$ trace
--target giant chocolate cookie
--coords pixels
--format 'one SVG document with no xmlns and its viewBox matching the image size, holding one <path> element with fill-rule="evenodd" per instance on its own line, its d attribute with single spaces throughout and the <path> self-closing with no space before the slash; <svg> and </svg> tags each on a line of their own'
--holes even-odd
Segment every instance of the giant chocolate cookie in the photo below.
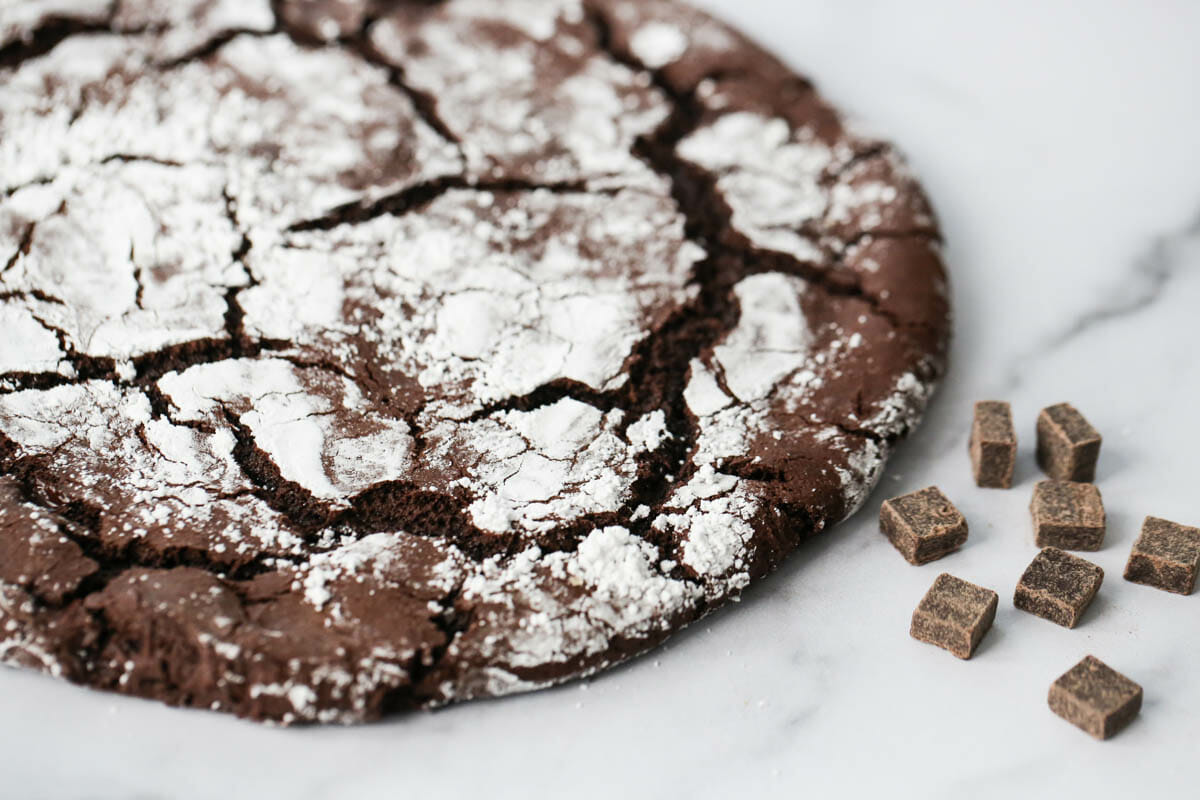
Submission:
<svg viewBox="0 0 1200 800">
<path fill-rule="evenodd" d="M 889 145 L 850 131 L 804 80 L 732 30 L 689 8 L 660 0 L 506 0 L 273 2 L 264 0 L 23 0 L 0 5 L 0 660 L 99 688 L 276 721 L 356 721 L 403 709 L 533 689 L 605 668 L 655 645 L 773 569 L 800 541 L 852 513 L 870 489 L 894 444 L 913 428 L 944 365 L 949 310 L 934 218 L 922 193 Z"/>
</svg>

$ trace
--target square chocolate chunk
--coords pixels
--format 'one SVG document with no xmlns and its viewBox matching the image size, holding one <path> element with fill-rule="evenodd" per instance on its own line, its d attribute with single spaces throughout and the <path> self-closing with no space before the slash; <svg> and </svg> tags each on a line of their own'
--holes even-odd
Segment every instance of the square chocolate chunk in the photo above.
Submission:
<svg viewBox="0 0 1200 800">
<path fill-rule="evenodd" d="M 1093 482 L 1101 444 L 1101 436 L 1072 405 L 1064 403 L 1044 408 L 1039 415 L 1037 425 L 1037 460 L 1039 465 L 1048 476 L 1056 480 L 1083 482 Z"/>
<path fill-rule="evenodd" d="M 1142 705 L 1143 691 L 1139 685 L 1106 665 L 1094 657 L 1089 655 L 1052 684 L 1048 697 L 1049 707 L 1057 714 L 1097 739 L 1108 739 L 1127 725 L 1138 713 Z"/>
<path fill-rule="evenodd" d="M 1186 595 L 1193 591 L 1200 571 L 1200 529 L 1153 517 L 1145 517 L 1141 532 L 1132 549 L 1124 574 L 1125 579 L 1168 591 Z"/>
<path fill-rule="evenodd" d="M 965 518 L 937 487 L 929 487 L 919 491 L 887 500 L 882 505 L 880 515 L 881 530 L 910 564 L 919 565 L 938 559 L 959 548 L 967 540 L 968 528 Z"/>
<path fill-rule="evenodd" d="M 1102 546 L 1106 528 L 1106 517 L 1100 492 L 1093 484 L 1064 481 L 1050 480 L 1036 483 L 1030 507 L 1035 531 L 1035 540 L 1039 547 L 1056 547 L 1068 550 L 1098 550 Z"/>
<path fill-rule="evenodd" d="M 1047 547 L 1036 556 L 1021 576 L 1014 595 L 1014 604 L 1017 608 L 1034 614 L 1066 627 L 1073 628 L 1096 595 L 1103 580 L 1103 569 L 1088 561 L 1053 547 Z"/>
<path fill-rule="evenodd" d="M 936 645 L 963 659 L 969 659 L 993 623 L 998 604 L 998 593 L 944 573 L 939 575 L 914 612 L 910 630 L 911 637 Z"/>
<path fill-rule="evenodd" d="M 974 476 L 977 485 L 986 488 L 1011 488 L 1016 458 L 1017 444 L 1009 403 L 990 401 L 975 403 L 973 424 L 969 444 Z"/>
</svg>

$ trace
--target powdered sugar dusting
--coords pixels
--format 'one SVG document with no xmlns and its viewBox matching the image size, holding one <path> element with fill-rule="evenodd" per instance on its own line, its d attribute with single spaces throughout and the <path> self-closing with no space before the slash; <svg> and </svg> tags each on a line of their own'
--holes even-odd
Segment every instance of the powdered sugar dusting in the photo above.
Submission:
<svg viewBox="0 0 1200 800">
<path fill-rule="evenodd" d="M 631 38 L 631 49 L 640 62 L 653 69 L 659 69 L 676 60 L 687 50 L 688 40 L 680 28 L 661 22 L 652 22 L 638 29 Z"/>
<path fill-rule="evenodd" d="M 100 23 L 107 19 L 112 4 L 111 0 L 3 0 L 0 4 L 0 46 L 25 38 L 28 33 L 47 19 L 57 16 L 71 15 L 78 19 L 95 23 Z"/>
<path fill-rule="evenodd" d="M 655 410 L 639 419 L 629 426 L 626 433 L 635 453 L 655 451 L 660 447 L 664 440 L 672 436 L 667 428 L 665 415 L 662 410 Z"/>
<path fill-rule="evenodd" d="M 899 436 L 905 433 L 916 425 L 935 388 L 922 381 L 912 372 L 907 372 L 896 379 L 894 389 L 878 411 L 864 422 L 865 427 L 877 431 L 886 436 Z"/>
<path fill-rule="evenodd" d="M 776 273 L 768 273 L 745 278 L 734 289 L 741 311 L 739 324 L 714 351 L 715 358 L 721 365 L 729 388 L 738 399 L 748 403 L 766 397 L 782 378 L 792 373 L 808 360 L 807 350 L 811 335 L 798 299 L 806 286 L 801 279 Z"/>
<path fill-rule="evenodd" d="M 820 261 L 820 249 L 801 231 L 825 214 L 830 201 L 828 190 L 821 183 L 822 176 L 835 162 L 835 154 L 828 146 L 801 131 L 793 131 L 783 119 L 773 119 L 747 112 L 736 112 L 721 116 L 716 122 L 695 132 L 680 143 L 679 152 L 681 156 L 718 174 L 718 187 L 733 210 L 735 226 L 759 246 L 789 253 L 802 261 Z"/>
<path fill-rule="evenodd" d="M 481 572 L 463 582 L 463 596 L 484 606 L 535 608 L 522 626 L 495 631 L 495 638 L 480 645 L 492 650 L 504 665 L 514 670 L 601 653 L 607 646 L 607 630 L 622 630 L 641 637 L 663 628 L 673 613 L 678 613 L 697 598 L 697 589 L 688 583 L 662 575 L 657 549 L 621 526 L 595 530 L 581 542 L 576 552 L 544 555 L 537 548 L 524 551 L 502 566 L 500 561 L 485 561 Z M 555 587 L 554 576 L 587 591 L 564 593 Z M 489 692 L 497 689 L 489 680 Z"/>
<path fill-rule="evenodd" d="M 260 361 L 229 361 L 197 366 L 185 372 L 166 375 L 159 384 L 180 410 L 175 419 L 218 422 L 222 410 L 234 411 L 253 434 L 258 445 L 272 457 L 285 478 L 295 481 L 320 498 L 339 500 L 379 482 L 407 476 L 413 442 L 406 422 L 359 411 L 363 399 L 357 386 L 345 379 L 323 382 L 318 386 L 305 386 L 306 377 L 287 361 Z"/>
<path fill-rule="evenodd" d="M 632 450 L 616 435 L 612 425 L 594 407 L 566 398 L 553 405 L 527 412 L 506 412 L 498 418 L 467 426 L 451 425 L 432 433 L 435 451 L 455 460 L 462 458 L 456 453 L 475 453 L 475 464 L 457 484 L 478 498 L 467 508 L 475 524 L 486 530 L 502 533 L 514 527 L 532 531 L 551 529 L 566 519 L 619 506 L 626 498 L 637 469 Z M 442 429 L 450 438 L 443 440 Z"/>
<path fill-rule="evenodd" d="M 841 481 L 847 507 L 846 517 L 857 512 L 862 506 L 882 475 L 889 449 L 887 445 L 873 439 L 864 439 L 855 446 L 846 448 L 846 467 L 834 467 Z"/>
<path fill-rule="evenodd" d="M 650 132 L 667 114 L 666 104 L 628 69 L 566 37 L 551 37 L 561 22 L 579 22 L 583 15 L 578 1 L 470 0 L 442 5 L 416 29 L 388 17 L 371 28 L 371 43 L 391 62 L 403 65 L 410 82 L 439 99 L 439 112 L 450 128 L 462 136 L 462 149 L 472 173 L 485 174 L 500 166 L 519 173 L 535 162 L 539 172 L 547 181 L 625 176 L 635 180 L 652 180 L 650 170 L 630 152 L 636 135 Z M 495 26 L 510 30 L 512 39 L 494 36 Z M 540 60 L 536 69 L 530 54 L 536 46 Z M 546 82 L 545 75 L 554 74 L 558 80 Z"/>
</svg>

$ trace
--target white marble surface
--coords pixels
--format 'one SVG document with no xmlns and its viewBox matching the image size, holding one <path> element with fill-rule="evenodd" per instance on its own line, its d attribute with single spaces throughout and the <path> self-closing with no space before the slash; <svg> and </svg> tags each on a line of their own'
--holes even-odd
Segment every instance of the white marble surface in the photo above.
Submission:
<svg viewBox="0 0 1200 800">
<path fill-rule="evenodd" d="M 896 459 L 867 507 L 849 523 L 803 548 L 779 573 L 656 653 L 586 684 L 352 729 L 271 730 L 220 716 L 91 693 L 24 672 L 0 670 L 0 796 L 16 798 L 241 798 L 712 796 L 1018 797 L 1074 787 L 1100 795 L 1197 797 L 1200 780 L 1200 594 L 1184 598 L 1128 583 L 1119 577 L 1140 518 L 1148 513 L 1200 524 L 1197 416 L 1200 410 L 1200 74 L 1200 5 L 1183 0 L 1146 2 L 883 3 L 866 0 L 708 0 L 814 77 L 833 99 L 902 144 L 926 182 L 945 223 L 958 317 L 953 369 L 923 428 Z M 1080 628 L 1070 631 L 1012 609 L 1010 592 L 1034 549 L 1026 506 L 1036 474 L 1030 448 L 1036 410 L 1061 399 L 1075 401 L 1106 436 L 1098 479 L 1109 509 L 1109 539 L 1095 558 L 1109 576 Z M 1044 694 L 1053 679 L 1089 651 L 1144 684 L 1147 698 L 1141 717 L 1117 739 L 1098 744 L 1048 712 Z M 965 663 L 907 637 L 908 616 L 930 582 L 943 568 L 1001 593 L 997 622 L 975 659 Z M 961 552 L 923 569 L 907 566 L 876 531 L 881 498 L 933 483 L 941 484 L 971 520 L 971 539 Z M 1013 491 L 974 489 L 964 448 L 971 403 L 986 397 L 1012 401 L 1023 448 Z"/>
</svg>

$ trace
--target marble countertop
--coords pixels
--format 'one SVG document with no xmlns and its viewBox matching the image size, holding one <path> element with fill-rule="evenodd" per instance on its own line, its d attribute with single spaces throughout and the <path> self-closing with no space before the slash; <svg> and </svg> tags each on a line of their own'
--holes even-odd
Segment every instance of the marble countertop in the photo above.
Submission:
<svg viewBox="0 0 1200 800">
<path fill-rule="evenodd" d="M 1188 797 L 1200 791 L 1200 594 L 1182 598 L 1121 580 L 1123 564 L 1144 514 L 1200 525 L 1200 362 L 1195 351 L 1200 318 L 1200 3 L 1047 0 L 996 4 L 851 0 L 709 0 L 705 4 L 747 29 L 816 80 L 830 98 L 903 146 L 933 197 L 944 222 L 958 315 L 952 369 L 923 426 L 892 463 L 880 487 L 856 518 L 802 548 L 778 573 L 646 658 L 583 684 L 349 729 L 268 729 L 229 718 L 93 693 L 26 672 L 0 670 L 0 795 L 17 798 L 292 798 L 435 797 L 754 796 L 1015 797 L 1021 792 Z M 1109 538 L 1094 558 L 1108 576 L 1079 629 L 1067 630 L 1012 608 L 1015 580 L 1035 553 L 1027 507 L 1036 472 L 1031 447 L 1037 409 L 1065 399 L 1078 405 L 1106 437 L 1097 479 L 1109 511 Z M 1090 652 L 1144 685 L 1145 707 L 1130 729 L 1101 744 L 1052 715 L 1045 703 L 1049 683 Z M 928 585 L 944 569 L 1000 592 L 997 622 L 974 659 L 966 663 L 908 637 L 908 617 Z M 936 564 L 910 568 L 877 531 L 881 499 L 935 483 L 968 515 L 972 536 L 963 550 Z M 1022 446 L 1014 489 L 978 490 L 971 481 L 965 444 L 972 403 L 979 399 L 1011 400 Z"/>
</svg>

